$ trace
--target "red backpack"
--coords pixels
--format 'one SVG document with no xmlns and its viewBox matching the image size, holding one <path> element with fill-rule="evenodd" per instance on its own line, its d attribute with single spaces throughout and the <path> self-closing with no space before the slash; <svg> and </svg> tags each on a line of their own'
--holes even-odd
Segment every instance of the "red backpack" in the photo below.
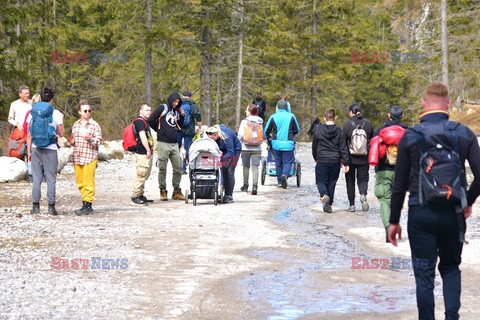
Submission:
<svg viewBox="0 0 480 320">
<path fill-rule="evenodd" d="M 26 134 L 17 128 L 15 128 L 10 137 L 8 147 L 8 155 L 11 157 L 15 157 L 19 159 L 23 159 L 25 156 L 27 152 L 26 151 L 26 141 L 27 137 Z"/>
<path fill-rule="evenodd" d="M 122 137 L 122 144 L 125 151 L 135 151 L 138 137 L 138 134 L 135 129 L 134 122 L 138 119 L 142 119 L 140 120 L 144 121 L 146 127 L 148 127 L 148 125 L 146 121 L 141 117 L 137 117 L 133 122 L 126 127 L 125 126 L 124 131 Z"/>
</svg>

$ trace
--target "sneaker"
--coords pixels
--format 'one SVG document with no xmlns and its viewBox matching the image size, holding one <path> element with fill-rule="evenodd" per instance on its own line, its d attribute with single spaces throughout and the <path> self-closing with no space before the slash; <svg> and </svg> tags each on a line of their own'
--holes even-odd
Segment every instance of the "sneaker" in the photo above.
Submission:
<svg viewBox="0 0 480 320">
<path fill-rule="evenodd" d="M 185 196 L 182 193 L 180 188 L 174 188 L 173 194 L 172 195 L 172 199 L 177 200 L 185 200 Z"/>
<path fill-rule="evenodd" d="M 168 194 L 166 189 L 161 189 L 160 192 L 160 201 L 168 201 Z"/>
<path fill-rule="evenodd" d="M 350 212 L 355 212 L 356 210 L 355 205 L 350 205 L 347 211 Z"/>
<path fill-rule="evenodd" d="M 140 196 L 138 198 L 143 201 L 146 202 L 155 202 L 152 200 L 147 199 L 144 195 Z"/>
<path fill-rule="evenodd" d="M 323 210 L 324 212 L 328 212 L 328 207 L 330 207 L 329 201 L 330 203 L 330 197 L 328 195 L 324 195 L 321 200 L 322 200 L 323 204 Z"/>
<path fill-rule="evenodd" d="M 327 204 L 324 208 L 324 212 L 329 213 L 333 213 L 332 206 L 329 204 Z"/>
<path fill-rule="evenodd" d="M 362 195 L 361 194 L 360 199 L 362 206 L 362 210 L 363 212 L 367 212 L 369 210 L 369 206 L 366 199 L 366 195 Z"/>
<path fill-rule="evenodd" d="M 282 175 L 282 180 L 281 185 L 283 189 L 286 189 L 287 187 L 287 177 L 284 175 Z"/>
<path fill-rule="evenodd" d="M 243 192 L 247 192 L 248 190 L 249 185 L 247 184 L 245 184 L 239 189 Z"/>
<path fill-rule="evenodd" d="M 147 203 L 147 202 L 143 200 L 139 197 L 132 197 L 131 199 L 133 203 L 140 205 L 146 205 Z"/>
<path fill-rule="evenodd" d="M 257 185 L 253 185 L 251 194 L 253 195 L 257 195 L 257 187 L 258 189 Z"/>
<path fill-rule="evenodd" d="M 232 196 L 225 196 L 224 199 L 223 203 L 226 204 L 233 203 L 234 201 Z"/>
</svg>

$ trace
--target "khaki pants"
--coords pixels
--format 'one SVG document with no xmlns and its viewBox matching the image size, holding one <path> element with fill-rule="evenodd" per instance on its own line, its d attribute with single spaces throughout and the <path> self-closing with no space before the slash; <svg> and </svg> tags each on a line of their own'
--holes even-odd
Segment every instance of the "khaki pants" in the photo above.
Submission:
<svg viewBox="0 0 480 320">
<path fill-rule="evenodd" d="M 82 201 L 85 201 L 91 203 L 93 202 L 95 195 L 95 173 L 97 166 L 97 160 L 93 160 L 92 162 L 86 165 L 82 165 L 74 164 L 76 179 L 77 186 L 80 192 L 82 197 Z"/>
<path fill-rule="evenodd" d="M 173 170 L 172 179 L 172 184 L 174 188 L 179 188 L 182 174 L 182 160 L 180 155 L 179 148 L 177 143 L 167 143 L 158 141 L 157 144 L 158 168 L 158 181 L 160 190 L 166 189 L 166 173 L 168 161 L 170 159 L 172 166 Z"/>
<path fill-rule="evenodd" d="M 144 193 L 144 186 L 146 181 L 149 177 L 151 172 L 153 159 L 153 154 L 148 160 L 146 155 L 140 154 L 136 154 L 136 173 L 135 177 L 133 181 L 132 193 L 132 197 L 141 197 Z"/>
</svg>

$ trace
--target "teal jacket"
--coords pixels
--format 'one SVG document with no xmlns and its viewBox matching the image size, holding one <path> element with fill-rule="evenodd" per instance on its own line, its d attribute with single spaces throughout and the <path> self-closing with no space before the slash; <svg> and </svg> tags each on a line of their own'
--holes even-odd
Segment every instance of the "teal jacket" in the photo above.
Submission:
<svg viewBox="0 0 480 320">
<path fill-rule="evenodd" d="M 294 114 L 289 112 L 286 110 L 280 109 L 270 117 L 265 127 L 264 133 L 266 137 L 270 137 L 272 140 L 272 146 L 275 150 L 282 151 L 290 151 L 294 149 L 294 136 L 300 132 L 300 127 L 296 118 Z"/>
</svg>

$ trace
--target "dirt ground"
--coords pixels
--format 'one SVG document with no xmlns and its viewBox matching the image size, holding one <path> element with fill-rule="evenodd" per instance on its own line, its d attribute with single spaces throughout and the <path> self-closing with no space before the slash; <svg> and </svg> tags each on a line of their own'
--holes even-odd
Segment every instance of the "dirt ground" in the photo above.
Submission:
<svg viewBox="0 0 480 320">
<path fill-rule="evenodd" d="M 409 251 L 405 212 L 402 218 L 404 237 L 397 248 L 385 243 L 384 232 L 379 215 L 379 205 L 371 191 L 368 197 L 370 212 L 348 213 L 344 175 L 339 178 L 332 214 L 323 213 L 314 181 L 314 167 L 309 144 L 299 144 L 296 155 L 302 166 L 302 186 L 297 188 L 294 177 L 289 178 L 289 187 L 285 190 L 277 187 L 275 178 L 267 176 L 256 197 L 239 191 L 242 181 L 242 168 L 236 168 L 235 203 L 215 206 L 212 200 L 199 200 L 197 206 L 180 201 L 159 202 L 156 167 L 147 182 L 145 195 L 156 201 L 146 206 L 135 206 L 129 198 L 134 173 L 134 157 L 128 154 L 125 159 L 100 162 L 96 177 L 97 191 L 93 215 L 77 217 L 72 211 L 81 206 L 81 198 L 75 184 L 72 164 L 68 164 L 57 180 L 57 206 L 61 214 L 56 217 L 47 214 L 45 199 L 41 204 L 41 215 L 30 215 L 31 199 L 31 185 L 27 182 L 0 184 L 0 319 L 82 319 L 86 318 L 153 319 L 417 319 L 413 271 L 409 268 L 390 267 L 386 269 L 352 269 L 352 259 L 409 259 Z M 469 219 L 467 237 L 470 244 L 464 247 L 462 270 L 462 319 L 480 319 L 480 310 L 476 307 L 480 290 L 480 258 L 477 253 L 480 246 L 479 208 L 475 205 L 473 218 Z M 56 258 L 69 260 L 68 266 L 74 266 L 73 259 L 88 259 L 88 269 L 57 269 Z M 437 271 L 435 294 L 437 318 L 442 319 L 444 311 L 440 278 Z M 109 259 L 124 261 L 119 267 L 108 269 Z M 189 186 L 187 176 L 182 177 L 182 190 Z M 374 177 L 372 169 L 369 190 L 373 190 Z M 45 198 L 46 190 L 44 185 L 41 197 Z M 170 198 L 172 189 L 168 178 Z M 101 259 L 103 265 L 95 263 Z"/>
</svg>

